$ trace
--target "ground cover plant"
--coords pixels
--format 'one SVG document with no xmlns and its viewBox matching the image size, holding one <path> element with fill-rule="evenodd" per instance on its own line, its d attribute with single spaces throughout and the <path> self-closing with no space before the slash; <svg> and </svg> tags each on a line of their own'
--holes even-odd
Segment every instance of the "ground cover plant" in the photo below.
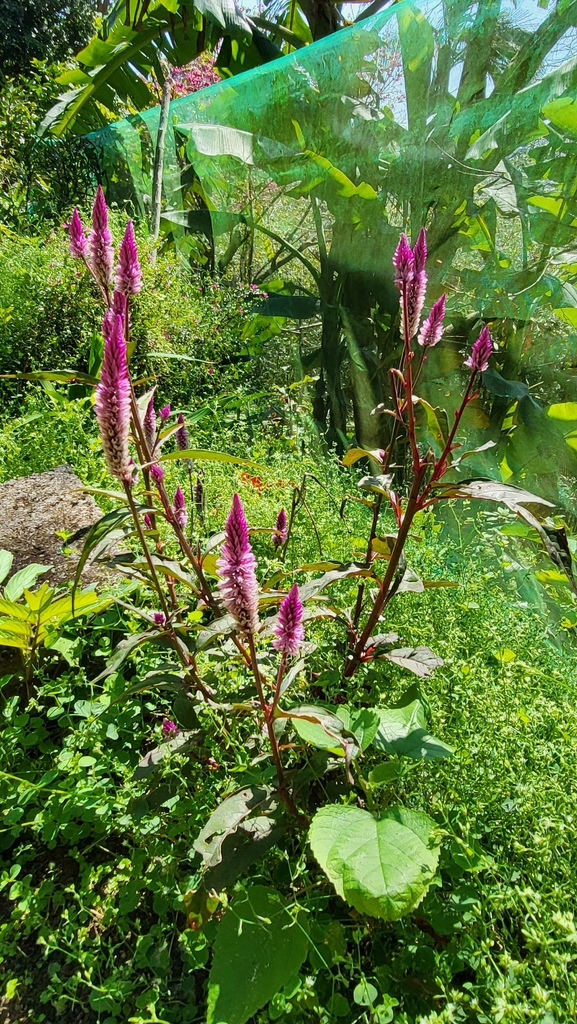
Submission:
<svg viewBox="0 0 577 1024">
<path fill-rule="evenodd" d="M 18 928 L 48 951 L 47 1005 L 65 1019 L 81 1019 L 87 992 L 93 1020 L 244 1022 L 260 1014 L 306 1020 L 544 1020 L 571 999 L 567 980 L 575 931 L 569 914 L 548 918 L 547 932 L 538 919 L 534 890 L 524 892 L 526 916 L 501 963 L 502 932 L 514 931 L 519 875 L 507 874 L 506 888 L 467 803 L 469 750 L 461 757 L 460 788 L 450 767 L 452 747 L 431 733 L 428 700 L 420 684 L 407 687 L 406 670 L 422 681 L 453 659 L 441 722 L 463 729 L 463 712 L 453 701 L 490 659 L 499 667 L 499 682 L 513 677 L 518 654 L 490 629 L 492 650 L 421 620 L 415 603 L 428 588 L 439 615 L 447 612 L 453 580 L 425 579 L 405 562 L 418 537 L 434 537 L 443 502 L 483 498 L 522 517 L 572 584 L 561 531 L 541 524 L 531 509 L 548 504 L 517 488 L 461 478 L 457 428 L 493 351 L 486 327 L 468 355 L 462 403 L 452 424 L 413 393 L 423 362 L 443 335 L 444 296 L 424 319 L 426 242 L 422 231 L 412 249 L 403 235 L 393 260 L 401 302 L 402 362 L 391 373 L 392 440 L 387 450 L 352 449 L 343 461 L 371 465 L 357 492 L 321 524 L 331 536 L 330 559 L 310 505 L 320 473 L 306 473 L 292 489 L 293 499 L 251 529 L 248 524 L 260 509 L 266 469 L 231 454 L 190 448 L 186 419 L 160 403 L 154 389 L 137 396 L 127 360 L 132 356 L 131 305 L 142 283 L 132 225 L 124 233 L 116 273 L 106 207 L 99 191 L 89 241 L 76 212 L 70 224 L 71 252 L 88 267 L 104 299 L 103 348 L 94 404 L 103 452 L 116 485 L 91 489 L 114 506 L 88 535 L 81 561 L 120 538 L 127 548 L 110 559 L 126 581 L 89 628 L 49 620 L 50 644 L 72 670 L 62 673 L 47 653 L 26 711 L 14 679 L 6 688 L 7 762 L 6 890 L 15 912 L 5 930 L 8 965 L 19 962 Z M 240 481 L 222 533 L 208 531 L 203 465 L 237 466 Z M 490 796 L 480 811 L 497 853 L 507 838 Z M 311 523 L 304 564 L 292 559 L 302 521 Z M 525 794 L 507 787 L 500 811 L 524 807 Z M 43 763 L 30 784 L 22 762 L 32 748 Z M 476 591 L 489 599 L 478 581 L 462 610 L 475 618 Z M 337 533 L 350 516 L 356 532 L 343 546 Z M 554 874 L 557 894 L 571 879 L 570 865 Z M 17 1001 L 19 975 L 7 979 L 6 999 Z M 521 634 L 534 635 L 536 624 L 519 614 Z M 415 408 L 426 409 L 426 428 L 417 432 Z M 13 592 L 9 621 L 17 621 L 20 595 Z M 525 944 L 540 949 L 529 965 L 523 963 Z M 571 742 L 560 770 L 565 779 L 574 751 Z M 14 847 L 33 872 L 23 877 Z M 536 671 L 522 662 L 524 684 Z M 556 949 L 552 970 L 542 950 Z M 39 862 L 32 833 L 46 850 Z M 478 877 L 489 879 L 481 900 Z M 80 693 L 71 681 L 80 668 Z"/>
</svg>

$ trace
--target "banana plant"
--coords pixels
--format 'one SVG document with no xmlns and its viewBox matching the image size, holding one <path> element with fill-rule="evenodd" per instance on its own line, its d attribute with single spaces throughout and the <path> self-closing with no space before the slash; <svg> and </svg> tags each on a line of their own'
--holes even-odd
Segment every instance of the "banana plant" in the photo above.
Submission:
<svg viewBox="0 0 577 1024">
<path fill-rule="evenodd" d="M 220 0 L 119 0 L 104 19 L 98 32 L 76 58 L 77 66 L 61 75 L 57 81 L 67 88 L 44 118 L 41 131 L 60 137 L 68 133 L 83 134 L 104 126 L 124 112 L 136 113 L 156 104 L 157 98 L 153 88 L 153 72 L 160 83 L 164 83 L 165 67 L 186 65 L 205 50 L 214 50 L 220 41 L 219 66 L 224 75 L 230 75 L 279 56 L 280 51 L 257 26 L 250 21 L 236 4 Z"/>
</svg>

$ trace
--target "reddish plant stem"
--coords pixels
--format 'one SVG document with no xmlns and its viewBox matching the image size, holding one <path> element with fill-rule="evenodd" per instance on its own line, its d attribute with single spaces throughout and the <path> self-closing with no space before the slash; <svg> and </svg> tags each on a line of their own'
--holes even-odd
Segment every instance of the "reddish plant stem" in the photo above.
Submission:
<svg viewBox="0 0 577 1024">
<path fill-rule="evenodd" d="M 421 501 L 424 502 L 430 492 L 433 485 L 443 476 L 447 469 L 446 461 L 451 452 L 454 439 L 462 417 L 466 408 L 471 398 L 471 394 L 476 376 L 476 370 L 471 375 L 460 406 L 455 415 L 455 420 L 448 436 L 441 454 L 434 464 L 433 472 L 429 481 L 421 497 Z"/>
<path fill-rule="evenodd" d="M 274 730 L 274 705 L 268 705 L 265 699 L 257 659 L 253 634 L 248 634 L 248 643 L 252 668 L 259 700 L 264 717 L 269 739 L 273 759 L 276 769 L 279 793 L 289 812 L 293 814 L 298 814 L 292 797 L 287 791 L 277 737 Z"/>
<path fill-rule="evenodd" d="M 412 361 L 413 357 L 410 334 L 407 289 L 404 285 L 402 296 L 405 367 L 404 369 L 406 404 L 408 420 L 408 435 L 412 453 L 413 469 L 415 475 L 421 467 L 421 462 L 417 444 L 413 397 Z"/>
<path fill-rule="evenodd" d="M 414 478 L 405 513 L 390 558 L 385 575 L 381 583 L 378 594 L 364 629 L 345 668 L 344 677 L 351 677 L 357 670 L 367 643 L 386 603 L 388 594 L 400 561 L 411 524 L 420 506 L 419 493 L 426 469 L 424 465 L 419 468 Z"/>
</svg>

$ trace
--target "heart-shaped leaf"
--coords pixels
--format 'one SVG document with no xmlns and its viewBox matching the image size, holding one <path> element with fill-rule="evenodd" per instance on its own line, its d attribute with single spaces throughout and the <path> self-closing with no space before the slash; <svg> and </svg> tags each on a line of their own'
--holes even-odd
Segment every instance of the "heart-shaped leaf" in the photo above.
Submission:
<svg viewBox="0 0 577 1024">
<path fill-rule="evenodd" d="M 435 822 L 423 812 L 390 807 L 379 821 L 367 810 L 352 806 L 330 805 L 320 809 L 313 819 L 309 833 L 309 840 L 314 856 L 340 896 L 361 913 L 387 920 L 396 920 L 414 909 L 424 896 L 435 874 L 439 856 L 439 847 L 435 837 Z"/>
</svg>

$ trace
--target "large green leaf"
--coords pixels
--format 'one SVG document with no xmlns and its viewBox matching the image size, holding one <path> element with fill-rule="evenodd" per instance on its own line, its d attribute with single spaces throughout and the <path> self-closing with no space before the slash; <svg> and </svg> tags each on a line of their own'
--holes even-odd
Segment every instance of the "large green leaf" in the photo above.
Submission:
<svg viewBox="0 0 577 1024">
<path fill-rule="evenodd" d="M 280 990 L 298 971 L 308 952 L 308 940 L 301 920 L 290 913 L 281 895 L 275 889 L 254 885 L 234 898 L 219 926 L 214 946 L 214 956 L 209 979 L 207 1024 L 244 1024 Z"/>
<path fill-rule="evenodd" d="M 320 809 L 313 819 L 309 833 L 309 841 L 315 857 L 341 897 L 361 913 L 387 920 L 396 920 L 414 909 L 424 896 L 435 874 L 439 856 L 434 821 L 425 813 L 401 808 L 388 808 L 379 821 L 367 810 L 352 806 L 330 805 Z"/>
<path fill-rule="evenodd" d="M 417 759 L 434 759 L 450 756 L 453 752 L 452 748 L 430 735 L 427 729 L 426 714 L 421 700 L 415 699 L 403 707 L 380 709 L 375 709 L 379 717 L 380 723 L 372 742 L 372 746 L 387 753 L 411 757 Z"/>
</svg>

